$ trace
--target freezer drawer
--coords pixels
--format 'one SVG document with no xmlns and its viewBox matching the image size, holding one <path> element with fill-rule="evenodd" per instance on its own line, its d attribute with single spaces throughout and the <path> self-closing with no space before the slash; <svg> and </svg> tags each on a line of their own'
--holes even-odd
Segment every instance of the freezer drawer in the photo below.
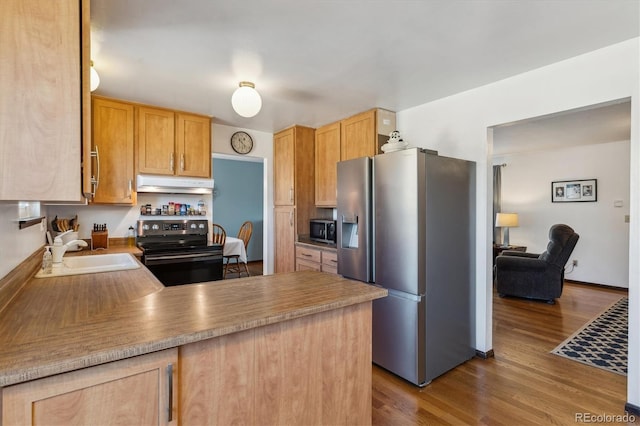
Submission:
<svg viewBox="0 0 640 426">
<path fill-rule="evenodd" d="M 426 384 L 425 326 L 425 302 L 424 297 L 389 290 L 389 296 L 373 301 L 373 362 L 378 365 L 415 384 L 421 386 Z"/>
</svg>

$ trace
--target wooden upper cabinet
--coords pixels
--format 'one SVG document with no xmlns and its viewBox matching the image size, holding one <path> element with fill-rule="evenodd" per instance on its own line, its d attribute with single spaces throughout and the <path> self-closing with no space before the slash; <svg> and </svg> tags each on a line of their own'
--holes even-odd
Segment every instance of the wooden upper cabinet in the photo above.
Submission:
<svg viewBox="0 0 640 426">
<path fill-rule="evenodd" d="M 37 0 L 2 0 L 2 21 L 0 28 L 0 95 L 0 200 L 80 201 L 82 191 L 81 178 L 82 64 L 89 59 L 81 57 L 82 35 L 82 7 L 88 7 L 88 1 L 70 0 L 47 1 Z"/>
<path fill-rule="evenodd" d="M 96 203 L 119 204 L 136 204 L 134 165 L 134 106 L 128 103 L 113 100 L 93 97 L 92 112 L 93 151 L 97 153 L 93 167 L 98 182 L 92 202 Z"/>
<path fill-rule="evenodd" d="M 175 117 L 173 111 L 162 109 L 142 106 L 138 106 L 136 117 L 137 136 L 136 140 L 137 148 L 137 152 L 138 172 L 145 174 L 168 175 L 174 175 L 176 160 L 176 154 L 174 149 L 175 141 Z"/>
<path fill-rule="evenodd" d="M 335 207 L 337 202 L 336 198 L 337 182 L 337 171 L 336 166 L 337 162 L 362 157 L 371 157 L 382 152 L 380 147 L 385 143 L 390 132 L 394 130 L 396 125 L 395 113 L 381 109 L 372 109 L 335 123 L 327 125 L 316 130 L 315 163 L 315 206 L 320 207 Z"/>
<path fill-rule="evenodd" d="M 376 112 L 374 109 L 349 118 L 342 121 L 341 138 L 341 160 L 347 160 L 366 156 L 371 157 L 377 154 Z"/>
<path fill-rule="evenodd" d="M 341 160 L 347 160 L 366 156 L 371 157 L 382 153 L 381 147 L 387 140 L 390 133 L 396 129 L 396 122 L 395 113 L 384 109 L 373 109 L 353 116 L 342 121 L 341 138 Z"/>
<path fill-rule="evenodd" d="M 137 106 L 136 122 L 137 172 L 144 174 L 169 175 L 211 178 L 211 121 L 209 117 L 147 106 Z"/>
<path fill-rule="evenodd" d="M 336 198 L 337 182 L 337 164 L 340 160 L 341 144 L 341 123 L 337 122 L 322 127 L 316 130 L 315 145 L 315 205 L 319 207 L 335 207 L 337 202 Z"/>
<path fill-rule="evenodd" d="M 183 113 L 176 113 L 176 141 L 175 139 L 177 163 L 176 168 L 176 175 L 210 178 L 211 174 L 211 121 L 209 117 Z"/>
<path fill-rule="evenodd" d="M 294 140 L 294 128 L 290 128 L 274 134 L 274 146 L 273 150 L 274 162 L 274 205 L 279 206 L 293 206 L 295 201 L 294 198 L 294 174 L 295 168 L 294 157 L 295 153 Z"/>
</svg>

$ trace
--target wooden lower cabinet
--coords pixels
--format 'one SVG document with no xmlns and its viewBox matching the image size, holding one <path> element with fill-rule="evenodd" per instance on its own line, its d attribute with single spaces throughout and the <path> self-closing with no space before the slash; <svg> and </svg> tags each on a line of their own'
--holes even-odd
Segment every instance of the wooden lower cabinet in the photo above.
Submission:
<svg viewBox="0 0 640 426">
<path fill-rule="evenodd" d="M 323 272 L 327 272 L 337 274 L 337 251 L 323 251 L 322 256 L 322 260 L 321 269 Z"/>
<path fill-rule="evenodd" d="M 355 305 L 182 346 L 180 350 L 180 423 L 185 425 L 198 424 L 260 424 L 336 425 L 340 424 L 371 425 L 371 301 Z"/>
<path fill-rule="evenodd" d="M 177 383 L 178 349 L 174 348 L 149 354 L 10 386 L 2 389 L 2 425 L 121 425 L 125 424 L 146 425 L 177 425 Z M 169 384 L 173 384 L 173 389 L 169 393 Z M 168 379 L 171 372 L 172 380 Z M 170 394 L 173 399 L 169 402 Z"/>
<path fill-rule="evenodd" d="M 296 245 L 296 271 L 312 270 L 332 273 L 337 274 L 337 252 L 318 249 L 306 246 Z"/>
<path fill-rule="evenodd" d="M 276 206 L 274 209 L 274 256 L 275 260 L 274 273 L 295 272 L 295 242 L 296 238 L 295 213 L 295 207 L 291 206 Z"/>
<path fill-rule="evenodd" d="M 312 248 L 299 246 L 297 245 L 295 249 L 296 251 L 296 271 L 312 270 L 317 271 L 321 271 L 321 260 L 322 254 L 321 250 Z"/>
</svg>

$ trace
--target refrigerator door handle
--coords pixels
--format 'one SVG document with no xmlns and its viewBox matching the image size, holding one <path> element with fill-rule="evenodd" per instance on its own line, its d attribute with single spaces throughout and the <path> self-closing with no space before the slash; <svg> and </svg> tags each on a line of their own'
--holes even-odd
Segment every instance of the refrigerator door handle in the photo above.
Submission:
<svg viewBox="0 0 640 426">
<path fill-rule="evenodd" d="M 390 296 L 398 297 L 400 298 L 418 303 L 422 301 L 424 297 L 424 295 L 422 294 L 418 295 L 404 292 L 391 289 L 387 289 L 389 297 Z M 374 285 L 381 288 L 385 288 L 385 287 L 375 284 Z"/>
</svg>

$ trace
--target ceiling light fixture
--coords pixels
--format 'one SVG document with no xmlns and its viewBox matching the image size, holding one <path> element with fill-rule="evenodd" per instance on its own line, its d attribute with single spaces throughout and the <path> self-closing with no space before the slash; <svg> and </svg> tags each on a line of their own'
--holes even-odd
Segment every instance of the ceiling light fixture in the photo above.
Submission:
<svg viewBox="0 0 640 426">
<path fill-rule="evenodd" d="M 90 61 L 90 90 L 91 92 L 95 91 L 98 87 L 100 83 L 100 78 L 97 72 L 94 68 L 93 63 L 93 61 Z"/>
<path fill-rule="evenodd" d="M 255 89 L 255 85 L 251 82 L 243 81 L 239 83 L 239 87 L 233 94 L 231 100 L 232 106 L 236 113 L 243 117 L 249 118 L 255 116 L 260 110 L 262 105 L 262 101 L 259 93 Z"/>
</svg>

